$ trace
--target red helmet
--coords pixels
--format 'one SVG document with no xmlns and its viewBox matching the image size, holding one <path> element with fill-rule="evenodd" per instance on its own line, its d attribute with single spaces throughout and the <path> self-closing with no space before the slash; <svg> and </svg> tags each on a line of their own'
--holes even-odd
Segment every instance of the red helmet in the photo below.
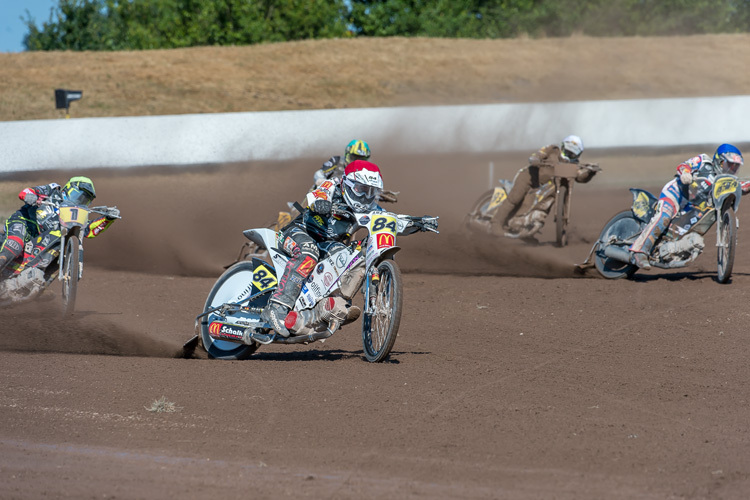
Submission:
<svg viewBox="0 0 750 500">
<path fill-rule="evenodd" d="M 379 168 L 376 164 L 363 160 L 355 160 L 346 166 L 341 182 L 343 195 L 346 202 L 350 207 L 356 211 L 363 211 L 372 210 L 376 205 L 383 188 L 383 181 Z"/>
</svg>

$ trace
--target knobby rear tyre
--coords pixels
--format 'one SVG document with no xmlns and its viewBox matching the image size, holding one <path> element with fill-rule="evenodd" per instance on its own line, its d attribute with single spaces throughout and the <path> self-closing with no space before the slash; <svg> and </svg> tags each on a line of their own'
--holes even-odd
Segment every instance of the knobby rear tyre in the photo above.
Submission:
<svg viewBox="0 0 750 500">
<path fill-rule="evenodd" d="M 465 218 L 464 223 L 466 227 L 485 227 L 489 226 L 493 214 L 487 213 L 487 209 L 492 199 L 494 193 L 494 189 L 491 189 L 481 195 L 477 201 L 475 202 L 470 211 Z"/>
<path fill-rule="evenodd" d="M 600 234 L 599 239 L 600 248 L 596 251 L 594 260 L 595 266 L 599 273 L 605 278 L 612 279 L 629 278 L 633 276 L 638 269 L 638 267 L 632 264 L 626 263 L 604 256 L 602 252 L 606 241 L 608 241 L 611 236 L 615 236 L 619 239 L 624 240 L 631 238 L 639 233 L 641 224 L 632 214 L 631 210 L 627 210 L 617 214 L 605 225 Z"/>
<path fill-rule="evenodd" d="M 253 261 L 242 261 L 233 265 L 222 274 L 213 286 L 208 296 L 204 306 L 203 312 L 233 300 L 238 286 L 245 287 L 253 281 Z M 213 339 L 209 333 L 208 328 L 211 315 L 199 319 L 199 326 L 201 342 L 210 358 L 225 360 L 241 360 L 249 358 L 258 348 L 258 344 L 249 345 Z"/>
</svg>

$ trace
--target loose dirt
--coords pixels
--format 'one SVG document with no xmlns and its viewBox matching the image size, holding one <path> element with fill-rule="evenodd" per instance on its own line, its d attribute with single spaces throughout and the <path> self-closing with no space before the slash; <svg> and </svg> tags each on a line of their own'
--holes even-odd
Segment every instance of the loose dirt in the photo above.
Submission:
<svg viewBox="0 0 750 500">
<path fill-rule="evenodd" d="M 750 462 L 747 408 L 750 398 L 747 331 L 750 269 L 746 229 L 742 223 L 732 283 L 717 284 L 714 239 L 709 235 L 706 251 L 693 266 L 680 271 L 639 272 L 633 280 L 606 281 L 594 273 L 576 274 L 573 265 L 584 260 L 605 221 L 630 205 L 630 185 L 656 190 L 673 175 L 675 163 L 702 150 L 586 151 L 585 160 L 600 163 L 604 171 L 588 184 L 574 186 L 570 246 L 557 249 L 549 226 L 537 245 L 465 235 L 460 224 L 467 210 L 488 185 L 488 163 L 494 161 L 496 177 L 511 177 L 530 152 L 485 156 L 415 154 L 410 157 L 389 156 L 387 144 L 371 145 L 389 188 L 402 192 L 395 212 L 439 215 L 441 233 L 405 236 L 396 259 L 404 271 L 405 301 L 400 333 L 389 361 L 374 365 L 363 360 L 359 320 L 323 343 L 292 347 L 262 347 L 252 359 L 239 362 L 176 358 L 214 281 L 240 249 L 243 229 L 265 225 L 306 189 L 321 158 L 204 167 L 93 171 L 99 202 L 119 205 L 124 218 L 97 239 L 85 241 L 86 262 L 74 319 L 62 320 L 54 313 L 60 293 L 37 303 L 0 311 L 0 497 L 5 498 L 464 498 L 571 499 L 631 498 L 744 499 L 750 495 Z M 0 186 L 7 197 L 20 186 L 66 179 L 73 171 L 9 175 Z M 543 59 L 553 45 L 582 44 L 585 38 L 560 41 L 507 41 L 530 49 L 528 61 Z M 588 40 L 588 52 L 661 40 Z M 601 80 L 600 97 L 623 97 L 615 80 Z M 148 411 L 161 397 L 174 404 L 174 413 Z M 134 54 L 62 54 L 66 57 L 139 58 Z M 705 37 L 707 51 L 733 37 Z M 556 90 L 539 82 L 540 99 L 556 95 Z M 382 44 L 426 44 L 424 40 L 385 40 Z M 678 50 L 673 64 L 692 65 Z M 682 39 L 681 44 L 700 46 L 698 37 Z M 596 62 L 586 62 L 583 70 L 597 73 Z M 282 50 L 283 46 L 261 46 L 256 51 Z M 448 53 L 453 43 L 434 41 Z M 650 79 L 624 74 L 648 86 Z M 292 44 L 299 51 L 315 44 Z M 398 67 L 398 57 L 382 55 Z M 337 47 L 344 40 L 317 45 Z M 231 57 L 218 50 L 213 58 Z"/>
</svg>

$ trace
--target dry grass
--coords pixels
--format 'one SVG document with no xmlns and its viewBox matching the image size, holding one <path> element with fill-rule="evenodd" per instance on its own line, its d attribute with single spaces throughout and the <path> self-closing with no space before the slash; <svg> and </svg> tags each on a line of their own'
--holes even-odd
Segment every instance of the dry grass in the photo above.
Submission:
<svg viewBox="0 0 750 500">
<path fill-rule="evenodd" d="M 174 402 L 168 401 L 164 395 L 160 398 L 152 402 L 150 407 L 144 407 L 150 412 L 154 412 L 159 413 L 163 412 L 167 413 L 178 412 L 182 410 L 182 407 L 177 407 Z"/>
<path fill-rule="evenodd" d="M 594 38 L 578 36 L 563 39 L 461 40 L 413 38 L 386 38 L 307 41 L 239 47 L 179 49 L 131 52 L 76 52 L 0 53 L 0 121 L 59 118 L 64 114 L 54 108 L 53 90 L 58 87 L 85 91 L 83 99 L 71 105 L 72 117 L 127 116 L 220 112 L 499 102 L 722 95 L 745 94 L 750 86 L 750 73 L 736 63 L 750 59 L 750 34 L 647 38 Z"/>
</svg>

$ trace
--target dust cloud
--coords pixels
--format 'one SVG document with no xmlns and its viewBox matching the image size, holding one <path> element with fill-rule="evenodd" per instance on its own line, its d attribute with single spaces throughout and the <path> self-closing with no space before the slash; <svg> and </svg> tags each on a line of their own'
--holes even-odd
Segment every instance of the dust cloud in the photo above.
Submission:
<svg viewBox="0 0 750 500">
<path fill-rule="evenodd" d="M 145 334 L 128 330 L 105 321 L 80 314 L 70 318 L 63 318 L 54 307 L 45 308 L 43 303 L 36 302 L 0 309 L 0 351 L 9 351 L 35 353 L 57 353 L 167 358 L 180 357 L 181 346 L 175 345 L 153 339 Z"/>
<path fill-rule="evenodd" d="M 86 265 L 131 272 L 192 277 L 218 277 L 236 258 L 245 240 L 242 230 L 270 225 L 281 211 L 288 210 L 286 202 L 301 201 L 312 183 L 312 174 L 327 158 L 304 158 L 290 161 L 269 161 L 205 166 L 120 169 L 98 169 L 82 172 L 94 179 L 97 187 L 97 204 L 118 205 L 123 218 L 96 239 L 84 241 Z M 463 229 L 463 219 L 477 198 L 501 178 L 512 179 L 518 169 L 525 167 L 530 151 L 495 154 L 431 154 L 389 155 L 387 145 L 371 144 L 374 162 L 381 167 L 386 188 L 400 192 L 398 203 L 384 205 L 385 209 L 402 214 L 439 216 L 441 234 L 423 233 L 398 238 L 397 244 L 403 248 L 396 258 L 405 272 L 445 274 L 557 278 L 579 276 L 572 271 L 575 264 L 584 260 L 593 239 L 609 217 L 628 206 L 630 196 L 624 184 L 616 200 L 609 194 L 597 194 L 605 183 L 609 188 L 616 182 L 631 183 L 639 177 L 653 176 L 654 165 L 641 159 L 637 161 L 621 152 L 602 160 L 601 155 L 587 151 L 588 161 L 599 161 L 605 170 L 590 183 L 575 188 L 570 241 L 577 254 L 554 247 L 549 237 L 540 238 L 541 245 L 530 245 L 520 241 L 467 232 Z M 25 173 L 23 180 L 30 184 L 62 180 L 74 172 Z M 675 161 L 668 155 L 656 162 L 670 165 Z M 343 145 L 350 138 L 340 138 Z"/>
</svg>

